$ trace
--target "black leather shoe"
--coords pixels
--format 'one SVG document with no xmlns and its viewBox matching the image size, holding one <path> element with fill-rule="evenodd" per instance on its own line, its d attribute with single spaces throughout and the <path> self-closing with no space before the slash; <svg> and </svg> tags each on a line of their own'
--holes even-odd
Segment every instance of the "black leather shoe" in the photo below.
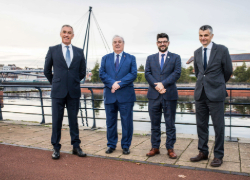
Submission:
<svg viewBox="0 0 250 180">
<path fill-rule="evenodd" d="M 128 148 L 124 148 L 123 150 L 123 154 L 126 155 L 130 154 L 130 150 Z"/>
<path fill-rule="evenodd" d="M 80 157 L 86 157 L 86 153 L 84 153 L 80 147 L 78 148 L 73 148 L 73 149 L 72 153 L 79 156 Z"/>
<path fill-rule="evenodd" d="M 60 150 L 58 150 L 54 149 L 52 155 L 52 159 L 59 159 L 60 157 Z"/>
<path fill-rule="evenodd" d="M 199 152 L 199 154 L 197 156 L 190 158 L 190 161 L 193 162 L 197 162 L 203 160 L 207 160 L 208 158 L 208 156 L 206 155 L 203 154 L 205 153 Z"/>
<path fill-rule="evenodd" d="M 108 147 L 106 151 L 106 154 L 110 154 L 114 152 L 113 151 L 116 149 L 109 147 Z"/>
<path fill-rule="evenodd" d="M 212 168 L 213 167 L 217 167 L 222 166 L 220 165 L 224 162 L 223 161 L 222 159 L 214 158 L 212 162 L 211 163 Z"/>
</svg>

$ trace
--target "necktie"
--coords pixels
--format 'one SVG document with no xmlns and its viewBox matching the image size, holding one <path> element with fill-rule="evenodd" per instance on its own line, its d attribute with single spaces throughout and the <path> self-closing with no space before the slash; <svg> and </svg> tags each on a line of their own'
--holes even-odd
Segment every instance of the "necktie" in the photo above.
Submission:
<svg viewBox="0 0 250 180">
<path fill-rule="evenodd" d="M 115 55 L 117 56 L 115 64 L 116 73 L 118 71 L 119 65 L 119 55 Z"/>
<path fill-rule="evenodd" d="M 161 67 L 160 65 L 162 71 L 164 63 L 164 58 L 165 54 L 160 55 L 162 56 L 161 61 Z"/>
<path fill-rule="evenodd" d="M 204 70 L 206 70 L 207 66 L 207 52 L 206 54 L 207 48 L 204 48 Z"/>
<path fill-rule="evenodd" d="M 70 66 L 71 62 L 70 54 L 69 47 L 70 46 L 66 46 L 67 49 L 66 54 L 66 61 L 68 68 Z"/>
</svg>

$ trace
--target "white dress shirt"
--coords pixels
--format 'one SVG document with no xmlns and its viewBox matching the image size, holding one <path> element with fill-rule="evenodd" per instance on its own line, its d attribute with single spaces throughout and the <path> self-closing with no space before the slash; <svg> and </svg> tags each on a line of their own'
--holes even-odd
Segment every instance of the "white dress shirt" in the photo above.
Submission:
<svg viewBox="0 0 250 180">
<path fill-rule="evenodd" d="M 65 61 L 66 60 L 66 56 L 67 46 L 66 48 L 67 44 L 66 46 L 63 42 L 61 45 L 62 45 L 62 50 Z M 70 53 L 70 59 L 72 63 L 73 55 L 73 51 L 71 43 L 69 46 L 68 44 Z"/>
<path fill-rule="evenodd" d="M 161 52 L 159 52 L 159 64 L 161 65 L 162 54 L 165 54 L 164 59 L 164 64 L 168 53 L 168 51 L 167 51 L 163 53 Z"/>
<path fill-rule="evenodd" d="M 207 65 L 210 57 L 210 55 L 213 44 L 211 41 L 210 43 L 206 48 L 207 48 L 207 52 L 206 50 L 207 54 L 206 52 L 207 56 Z M 203 61 L 202 61 L 204 65 L 204 49 L 205 47 L 203 45 L 202 48 L 202 57 Z"/>
</svg>

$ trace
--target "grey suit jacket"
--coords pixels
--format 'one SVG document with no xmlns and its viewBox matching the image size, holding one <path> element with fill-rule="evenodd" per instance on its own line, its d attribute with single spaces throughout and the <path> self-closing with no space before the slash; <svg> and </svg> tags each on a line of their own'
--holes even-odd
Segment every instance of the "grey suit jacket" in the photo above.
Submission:
<svg viewBox="0 0 250 180">
<path fill-rule="evenodd" d="M 202 47 L 201 47 L 194 52 L 194 64 L 195 74 L 197 78 L 197 80 L 194 95 L 195 100 L 199 100 L 202 92 L 203 86 L 207 97 L 210 101 L 224 101 L 227 96 L 226 87 L 226 83 L 230 78 L 232 74 L 232 62 L 229 53 L 228 49 L 224 46 L 213 43 L 212 49 L 211 52 L 206 70 L 204 72 L 203 62 L 202 51 Z"/>
</svg>

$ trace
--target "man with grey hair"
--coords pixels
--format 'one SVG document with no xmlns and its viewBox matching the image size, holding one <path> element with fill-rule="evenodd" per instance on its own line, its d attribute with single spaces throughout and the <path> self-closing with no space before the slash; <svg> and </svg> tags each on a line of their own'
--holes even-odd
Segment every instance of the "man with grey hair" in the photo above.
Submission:
<svg viewBox="0 0 250 180">
<path fill-rule="evenodd" d="M 232 62 L 228 50 L 225 46 L 216 44 L 212 42 L 213 35 L 213 31 L 212 27 L 208 25 L 205 25 L 199 28 L 199 39 L 202 45 L 202 46 L 194 52 L 194 65 L 195 73 L 197 80 L 194 95 L 196 111 L 196 116 L 198 139 L 199 137 L 198 145 L 199 153 L 197 156 L 190 158 L 190 161 L 195 162 L 208 159 L 209 150 L 207 143 L 208 143 L 209 129 L 208 123 L 209 121 L 209 115 L 210 113 L 213 122 L 215 134 L 214 158 L 210 165 L 214 167 L 219 167 L 223 163 L 224 151 L 225 122 L 224 119 L 224 100 L 228 95 L 226 89 L 226 83 L 230 78 L 232 74 Z"/>
<path fill-rule="evenodd" d="M 81 95 L 80 86 L 80 81 L 85 77 L 86 73 L 86 69 L 85 60 L 82 49 L 72 46 L 71 41 L 74 36 L 73 28 L 69 25 L 63 25 L 61 29 L 60 35 L 62 39 L 62 43 L 58 45 L 49 48 L 48 52 L 45 59 L 44 74 L 52 86 L 51 90 L 52 108 L 52 133 L 51 142 L 54 148 L 52 159 L 59 159 L 60 155 L 61 143 L 60 145 L 62 123 L 63 119 L 65 105 L 66 105 L 68 114 L 68 120 L 70 128 L 71 144 L 73 147 L 73 153 L 81 157 L 85 157 L 86 155 L 80 147 L 79 131 L 78 126 L 77 116 L 79 109 L 79 99 Z M 53 74 L 52 71 L 52 66 L 53 68 Z"/>
<path fill-rule="evenodd" d="M 124 40 L 121 36 L 115 35 L 112 40 L 112 44 L 114 52 L 106 55 L 102 57 L 101 66 L 99 72 L 100 77 L 105 86 L 104 89 L 104 99 L 106 115 L 107 135 L 107 147 L 106 153 L 109 154 L 113 152 L 116 148 L 116 145 L 118 141 L 117 128 L 117 120 L 118 110 L 120 113 L 122 128 L 122 133 L 121 146 L 125 155 L 130 154 L 129 148 L 131 144 L 133 132 L 133 110 L 134 102 L 136 99 L 133 82 L 137 76 L 137 69 L 136 60 L 134 56 L 124 52 Z"/>
</svg>

